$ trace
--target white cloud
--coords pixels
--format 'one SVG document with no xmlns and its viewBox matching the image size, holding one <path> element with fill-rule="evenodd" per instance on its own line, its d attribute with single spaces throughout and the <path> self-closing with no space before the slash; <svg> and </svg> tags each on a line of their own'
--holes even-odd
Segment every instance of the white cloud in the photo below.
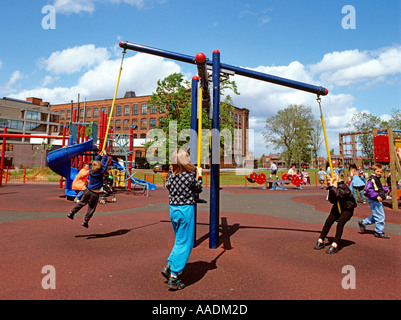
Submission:
<svg viewBox="0 0 401 320">
<path fill-rule="evenodd" d="M 347 50 L 340 52 L 334 52 L 325 54 L 322 60 L 317 64 L 310 66 L 310 70 L 314 73 L 320 73 L 320 79 L 322 82 L 338 86 L 345 86 L 363 83 L 370 85 L 373 83 L 387 81 L 394 81 L 394 78 L 387 78 L 401 75 L 401 45 L 393 45 L 395 46 L 382 48 L 378 50 L 372 51 Z"/>
<path fill-rule="evenodd" d="M 292 104 L 302 104 L 308 107 L 311 107 L 315 117 L 320 119 L 320 112 L 316 99 L 316 95 L 301 91 L 240 76 L 236 76 L 232 79 L 237 83 L 240 96 L 232 96 L 234 103 L 237 107 L 247 107 L 250 111 L 249 128 L 255 131 L 255 155 L 259 156 L 263 153 L 267 154 L 278 150 L 266 147 L 262 134 L 265 128 L 265 119 L 276 114 L 278 110 L 282 110 Z M 357 109 L 353 106 L 354 100 L 353 96 L 348 94 L 336 94 L 330 93 L 328 96 L 322 97 L 322 107 L 330 149 L 338 147 L 338 132 L 347 132 L 347 125 L 349 122 L 352 114 L 357 112 Z M 259 66 L 253 70 L 289 79 L 317 85 L 321 84 L 313 78 L 313 73 L 300 62 L 295 61 L 286 66 Z M 321 155 L 326 154 L 324 145 L 321 150 Z"/>
<path fill-rule="evenodd" d="M 57 13 L 62 14 L 70 14 L 84 12 L 89 13 L 93 13 L 95 10 L 95 6 L 94 4 L 95 0 L 55 0 L 53 4 L 55 8 Z"/>
<path fill-rule="evenodd" d="M 74 85 L 67 87 L 56 87 L 52 88 L 40 87 L 22 91 L 10 96 L 15 98 L 24 99 L 31 96 L 39 97 L 53 104 L 59 104 L 68 102 L 76 99 L 79 92 L 82 98 L 93 100 L 112 98 L 114 95 L 121 59 L 110 60 L 109 58 L 98 62 L 96 66 L 82 74 Z M 125 59 L 117 97 L 122 97 L 127 90 L 134 90 L 139 95 L 145 95 L 155 91 L 157 84 L 157 80 L 161 79 L 175 72 L 181 72 L 180 67 L 174 62 L 164 60 L 159 57 L 139 53 L 134 56 Z M 46 77 L 43 81 L 50 83 L 58 78 Z"/>
<path fill-rule="evenodd" d="M 141 8 L 145 7 L 146 3 L 151 0 L 54 0 L 53 5 L 56 9 L 56 12 L 62 14 L 77 14 L 82 12 L 85 13 L 93 13 L 95 10 L 96 3 L 107 3 L 115 4 L 124 3 Z M 162 3 L 165 1 L 160 1 L 158 2 Z"/>
<path fill-rule="evenodd" d="M 18 81 L 24 78 L 24 76 L 21 72 L 17 70 L 18 71 L 13 72 L 8 81 L 4 86 L 0 86 L 0 91 L 7 93 L 13 92 L 17 91 L 15 87 Z"/>
<path fill-rule="evenodd" d="M 94 66 L 98 65 L 109 58 L 109 54 L 107 48 L 97 48 L 92 44 L 87 44 L 89 45 L 78 46 L 60 51 L 57 51 L 51 54 L 49 58 L 40 62 L 45 68 L 48 71 L 55 74 L 70 74 L 81 71 L 84 69 L 89 69 Z"/>
</svg>

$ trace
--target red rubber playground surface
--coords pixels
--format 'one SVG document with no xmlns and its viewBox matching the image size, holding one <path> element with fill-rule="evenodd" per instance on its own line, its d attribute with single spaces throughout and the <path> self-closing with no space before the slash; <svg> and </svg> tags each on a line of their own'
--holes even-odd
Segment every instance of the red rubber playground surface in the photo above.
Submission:
<svg viewBox="0 0 401 320">
<path fill-rule="evenodd" d="M 63 191 L 55 185 L 29 184 L 8 184 L 0 188 L 0 230 L 1 264 L 0 299 L 99 299 L 198 300 L 209 299 L 213 300 L 330 299 L 401 299 L 401 245 L 400 224 L 401 210 L 395 211 L 386 206 L 386 233 L 392 237 L 388 240 L 374 238 L 372 226 L 366 234 L 360 234 L 357 220 L 370 215 L 368 205 L 359 204 L 354 217 L 345 227 L 340 251 L 332 256 L 313 249 L 331 205 L 325 199 L 325 191 L 313 186 L 307 186 L 302 190 L 268 191 L 255 187 L 224 187 L 221 192 L 220 241 L 218 249 L 208 249 L 208 204 L 198 205 L 197 242 L 181 278 L 187 286 L 184 290 L 172 292 L 167 290 L 165 280 L 160 274 L 174 242 L 174 236 L 168 213 L 168 193 L 160 186 L 147 197 L 137 194 L 117 193 L 117 202 L 100 205 L 87 230 L 81 226 L 85 208 L 72 221 L 65 217 L 74 204 L 63 197 Z M 42 281 L 46 275 L 41 269 L 49 264 L 55 268 L 55 289 L 43 290 Z M 202 197 L 208 200 L 209 189 L 205 188 Z M 353 267 L 355 277 L 351 278 L 349 266 Z M 355 289 L 343 289 L 351 284 L 355 284 Z M 328 237 L 335 235 L 333 228 Z"/>
</svg>

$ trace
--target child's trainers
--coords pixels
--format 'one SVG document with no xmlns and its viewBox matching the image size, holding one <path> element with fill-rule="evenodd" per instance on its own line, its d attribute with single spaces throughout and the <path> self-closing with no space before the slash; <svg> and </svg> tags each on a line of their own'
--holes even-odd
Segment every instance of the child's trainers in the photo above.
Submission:
<svg viewBox="0 0 401 320">
<path fill-rule="evenodd" d="M 171 274 L 170 265 L 167 264 L 162 270 L 161 273 L 168 281 L 169 279 Z"/>
<path fill-rule="evenodd" d="M 387 235 L 383 233 L 374 232 L 374 236 L 379 238 L 386 239 L 390 239 L 390 236 Z"/>
<path fill-rule="evenodd" d="M 70 212 L 70 213 L 67 214 L 67 217 L 72 220 L 74 219 L 74 214 Z"/>
<path fill-rule="evenodd" d="M 169 289 L 172 290 L 179 290 L 184 289 L 185 285 L 177 278 L 179 277 L 169 277 L 168 286 Z"/>
<path fill-rule="evenodd" d="M 364 226 L 362 220 L 359 220 L 358 223 L 360 230 L 362 234 L 365 233 L 366 227 L 365 229 L 365 224 Z"/>
</svg>

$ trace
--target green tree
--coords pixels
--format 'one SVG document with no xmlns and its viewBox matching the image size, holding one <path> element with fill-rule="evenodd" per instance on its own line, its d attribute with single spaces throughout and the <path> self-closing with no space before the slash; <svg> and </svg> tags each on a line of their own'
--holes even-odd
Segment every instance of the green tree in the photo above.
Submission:
<svg viewBox="0 0 401 320">
<path fill-rule="evenodd" d="M 310 137 L 311 143 L 311 155 L 315 160 L 314 166 L 318 168 L 318 165 L 317 154 L 319 150 L 323 143 L 322 132 L 322 124 L 320 119 L 313 119 L 312 124 L 312 129 Z"/>
<path fill-rule="evenodd" d="M 174 120 L 177 126 L 175 134 L 186 133 L 186 139 L 177 143 L 178 148 L 188 143 L 189 145 L 189 135 L 191 112 L 191 86 L 190 82 L 185 80 L 183 74 L 179 73 L 174 73 L 161 80 L 158 80 L 156 90 L 149 100 L 147 104 L 156 105 L 159 112 L 164 113 L 167 111 L 165 117 L 159 121 L 157 128 L 165 132 L 166 138 L 164 142 L 168 151 L 170 142 L 169 129 L 171 129 L 171 122 Z M 233 133 L 233 120 L 231 114 L 234 106 L 231 98 L 228 94 L 220 104 L 220 130 L 228 129 Z M 235 82 L 226 79 L 222 79 L 221 87 L 221 91 L 230 90 L 236 94 L 239 94 Z M 203 107 L 202 114 L 202 125 L 203 129 L 211 129 L 211 121 L 207 110 Z M 203 156 L 209 156 L 209 136 L 202 136 L 202 140 L 208 143 L 202 143 L 203 147 L 202 152 Z M 150 142 L 145 145 L 146 151 L 154 142 Z M 223 136 L 221 140 L 223 144 Z"/>
<path fill-rule="evenodd" d="M 287 166 L 290 166 L 292 161 L 297 161 L 301 166 L 301 162 L 309 158 L 310 160 L 310 148 L 311 138 L 310 138 L 313 127 L 313 119 L 314 119 L 311 108 L 300 105 L 291 105 L 286 108 L 278 111 L 276 115 L 266 119 L 265 131 L 263 133 L 267 145 L 271 144 L 276 148 L 282 151 L 282 155 L 286 162 Z"/>
<path fill-rule="evenodd" d="M 361 132 L 360 137 L 363 151 L 362 152 L 363 156 L 365 159 L 364 163 L 368 163 L 370 161 L 367 159 L 374 159 L 373 134 L 369 133 L 374 127 L 379 128 L 386 126 L 379 117 L 364 112 L 360 112 L 353 115 L 351 119 L 351 123 L 347 126 L 350 128 L 350 132 Z"/>
</svg>

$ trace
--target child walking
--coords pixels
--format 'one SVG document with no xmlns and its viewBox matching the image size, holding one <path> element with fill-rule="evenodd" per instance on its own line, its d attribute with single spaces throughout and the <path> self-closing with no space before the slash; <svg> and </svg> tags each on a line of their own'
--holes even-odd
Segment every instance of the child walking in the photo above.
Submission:
<svg viewBox="0 0 401 320">
<path fill-rule="evenodd" d="M 338 176 L 335 172 L 333 180 L 329 174 L 326 178 L 329 186 L 328 199 L 333 205 L 329 215 L 325 222 L 319 238 L 314 248 L 316 250 L 324 249 L 325 247 L 324 241 L 334 222 L 338 220 L 335 236 L 331 245 L 326 252 L 328 254 L 333 254 L 338 252 L 338 245 L 342 235 L 345 224 L 350 220 L 353 215 L 354 209 L 357 205 L 357 204 L 348 186 L 342 181 L 338 181 Z M 339 212 L 338 205 L 340 205 L 341 213 Z"/>
<path fill-rule="evenodd" d="M 364 194 L 365 185 L 364 181 L 360 178 L 359 173 L 357 166 L 354 163 L 350 165 L 349 170 L 351 174 L 352 179 L 350 184 L 350 188 L 355 199 L 356 202 L 358 193 L 360 194 L 361 200 L 365 205 L 366 201 Z"/>
<path fill-rule="evenodd" d="M 325 170 L 324 172 L 320 166 L 318 174 L 319 180 L 321 187 L 322 190 L 324 187 L 325 177 L 327 173 L 326 172 Z"/>
<path fill-rule="evenodd" d="M 174 246 L 167 260 L 167 264 L 163 269 L 161 273 L 168 281 L 168 288 L 172 290 L 180 290 L 186 286 L 178 279 L 178 274 L 182 272 L 186 264 L 194 244 L 194 237 L 195 223 L 194 219 L 195 209 L 195 202 L 194 193 L 200 193 L 202 190 L 202 169 L 198 167 L 198 179 L 195 178 L 194 173 L 195 166 L 190 163 L 189 153 L 181 149 L 172 155 L 173 169 L 168 173 L 166 186 L 169 192 L 170 216 L 173 228 L 176 236 Z"/>
<path fill-rule="evenodd" d="M 368 178 L 365 189 L 365 194 L 368 199 L 368 201 L 372 214 L 371 216 L 363 220 L 358 221 L 359 227 L 362 233 L 364 233 L 366 225 L 369 225 L 374 223 L 376 224 L 375 229 L 374 236 L 379 238 L 386 239 L 390 238 L 388 235 L 384 234 L 385 220 L 385 215 L 382 202 L 386 197 L 387 188 L 382 185 L 380 179 L 383 173 L 383 167 L 380 163 L 376 163 L 372 168 L 374 173 Z"/>
<path fill-rule="evenodd" d="M 91 166 L 89 170 L 89 182 L 85 190 L 81 200 L 79 201 L 67 216 L 69 218 L 73 220 L 75 215 L 80 209 L 86 205 L 88 205 L 88 208 L 82 224 L 83 227 L 88 228 L 88 223 L 91 218 L 95 212 L 98 203 L 99 197 L 103 183 L 103 175 L 107 169 L 108 163 L 108 158 L 106 153 L 104 152 L 103 157 L 101 154 L 97 155 Z"/>
</svg>

